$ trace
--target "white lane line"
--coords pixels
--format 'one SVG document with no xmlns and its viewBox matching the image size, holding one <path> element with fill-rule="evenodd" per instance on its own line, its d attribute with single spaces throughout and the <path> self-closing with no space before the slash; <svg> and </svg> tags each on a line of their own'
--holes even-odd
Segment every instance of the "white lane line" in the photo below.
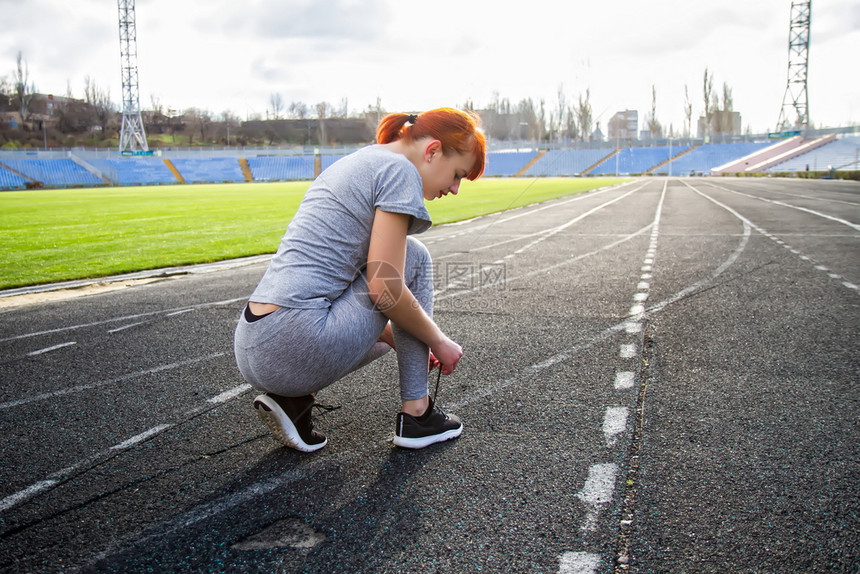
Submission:
<svg viewBox="0 0 860 574">
<path fill-rule="evenodd" d="M 652 226 L 648 225 L 629 235 L 625 236 L 618 240 L 587 253 L 581 254 L 550 266 L 528 272 L 518 276 L 506 277 L 506 284 L 516 281 L 526 279 L 536 275 L 543 275 L 554 269 L 565 266 L 607 250 L 611 249 L 636 237 L 647 231 Z M 487 290 L 487 287 L 479 285 L 470 289 L 466 290 L 444 293 L 436 296 L 434 301 L 439 302 L 452 297 L 466 295 L 483 290 Z"/>
<path fill-rule="evenodd" d="M 612 204 L 623 199 L 629 195 L 638 191 L 648 184 L 645 184 L 595 207 L 561 225 L 508 239 L 480 247 L 469 249 L 469 253 L 474 253 L 516 241 L 520 241 L 530 237 L 537 237 L 537 239 L 502 257 L 501 262 L 509 260 L 531 248 L 576 223 Z M 464 276 L 460 278 L 460 284 L 475 285 L 475 279 L 480 273 L 480 269 L 473 272 L 470 277 Z M 449 284 L 433 293 L 437 298 L 450 290 L 453 286 Z M 457 294 L 469 293 L 475 289 L 468 289 L 455 292 Z M 564 260 L 563 264 L 569 264 L 576 259 Z M 443 259 L 447 256 L 436 257 L 436 260 Z M 460 255 L 460 252 L 451 255 Z M 477 288 L 483 288 L 482 284 Z M 601 250 L 592 252 L 596 253 Z"/>
<path fill-rule="evenodd" d="M 39 401 L 48 400 L 61 396 L 84 391 L 105 386 L 156 373 L 177 368 L 212 359 L 225 355 L 227 352 L 218 352 L 187 360 L 155 367 L 141 371 L 126 374 L 121 376 L 84 385 L 62 389 L 2 403 L 0 403 L 0 410 L 23 405 Z"/>
<path fill-rule="evenodd" d="M 713 187 L 739 195 L 759 200 L 765 202 L 801 211 L 823 218 L 848 226 L 856 231 L 860 231 L 860 225 L 848 221 L 844 219 L 832 216 L 806 208 L 789 204 L 779 201 L 767 199 L 733 190 L 707 182 Z"/>
<path fill-rule="evenodd" d="M 601 564 L 602 557 L 598 554 L 585 552 L 566 552 L 560 556 L 559 574 L 593 574 L 597 572 Z"/>
<path fill-rule="evenodd" d="M 643 327 L 641 323 L 636 321 L 629 321 L 625 323 L 625 330 L 628 334 L 632 334 L 641 332 Z"/>
<path fill-rule="evenodd" d="M 111 450 L 125 450 L 137 444 L 174 426 L 173 424 L 161 424 L 132 437 L 114 446 L 110 447 Z"/>
<path fill-rule="evenodd" d="M 49 352 L 66 347 L 71 346 L 76 344 L 76 342 L 72 341 L 41 349 L 27 353 L 27 356 L 35 356 Z"/>
<path fill-rule="evenodd" d="M 166 309 L 116 317 L 94 322 L 74 325 L 53 329 L 17 335 L 0 339 L 1 343 L 55 333 L 97 326 L 112 323 L 127 321 L 157 315 L 165 314 L 176 311 L 187 309 L 187 307 Z M 233 299 L 202 303 L 194 306 L 193 309 L 200 309 L 217 306 L 223 306 L 242 301 L 247 301 L 247 296 Z"/>
<path fill-rule="evenodd" d="M 439 235 L 428 239 L 424 243 L 428 245 L 478 232 L 482 233 L 488 228 L 534 214 L 547 209 L 556 209 L 571 203 L 590 198 L 631 184 L 634 182 L 626 182 L 619 185 L 596 189 L 565 200 L 534 204 L 517 208 L 521 211 L 500 219 L 496 219 L 463 231 L 459 231 L 445 235 L 441 230 Z M 509 212 L 502 211 L 495 214 L 491 214 L 462 221 L 445 224 L 444 227 L 452 227 L 462 225 L 483 218 L 490 218 L 499 216 Z M 456 256 L 456 254 L 438 256 L 435 260 Z"/>
<path fill-rule="evenodd" d="M 207 402 L 215 404 L 227 402 L 229 400 L 243 393 L 252 388 L 251 384 L 243 384 L 227 391 L 223 392 L 218 395 L 207 400 Z"/>
<path fill-rule="evenodd" d="M 142 325 L 146 323 L 145 321 L 139 321 L 141 322 L 137 322 L 125 325 L 114 329 L 108 330 L 108 333 L 112 334 L 115 333 L 120 332 L 127 329 Z"/>
<path fill-rule="evenodd" d="M 782 246 L 799 255 L 800 259 L 808 262 L 814 266 L 814 268 L 820 271 L 831 271 L 825 266 L 819 265 L 810 258 L 793 249 L 784 242 L 768 232 L 768 231 L 755 224 L 734 210 L 712 198 L 685 182 L 685 185 L 698 194 L 705 198 L 722 207 L 740 219 L 744 224 L 746 233 L 748 227 L 752 228 Z M 843 278 L 839 275 L 831 272 L 827 274 L 831 279 L 840 280 Z M 852 290 L 851 283 L 842 282 L 842 285 Z M 710 184 L 714 187 L 725 190 L 724 188 Z"/>
<path fill-rule="evenodd" d="M 614 463 L 593 464 L 589 469 L 585 485 L 582 490 L 575 495 L 587 506 L 588 513 L 580 530 L 587 532 L 594 532 L 597 528 L 597 521 L 599 513 L 605 505 L 612 501 L 618 469 L 618 465 Z"/>
<path fill-rule="evenodd" d="M 619 357 L 626 359 L 634 358 L 637 353 L 637 344 L 621 344 L 620 346 Z"/>
<path fill-rule="evenodd" d="M 635 378 L 635 372 L 631 371 L 621 371 L 616 373 L 616 376 L 613 385 L 615 389 L 620 390 L 632 388 L 634 384 Z"/>
<path fill-rule="evenodd" d="M 0 500 L 0 512 L 5 511 L 33 497 L 42 491 L 50 488 L 57 484 L 57 480 L 45 480 L 33 484 L 22 490 L 6 497 Z"/>
<path fill-rule="evenodd" d="M 607 407 L 604 417 L 602 428 L 607 446 L 612 446 L 617 442 L 618 436 L 626 430 L 629 412 L 627 407 Z"/>
<path fill-rule="evenodd" d="M 75 474 L 110 456 L 116 455 L 117 451 L 127 450 L 182 423 L 186 419 L 211 409 L 203 406 L 193 408 L 180 415 L 180 423 L 168 423 L 160 424 L 108 448 L 91 455 L 69 466 L 50 474 L 46 479 L 35 483 L 5 498 L 0 501 L 0 513 L 22 503 L 43 491 L 51 488 Z M 252 387 L 246 383 L 233 388 L 207 400 L 208 403 L 219 404 L 239 395 Z"/>
</svg>

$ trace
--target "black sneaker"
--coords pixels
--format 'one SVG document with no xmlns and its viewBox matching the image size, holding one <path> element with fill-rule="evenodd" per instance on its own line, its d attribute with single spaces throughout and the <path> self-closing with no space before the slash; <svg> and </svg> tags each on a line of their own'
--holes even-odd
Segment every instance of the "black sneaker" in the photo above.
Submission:
<svg viewBox="0 0 860 574">
<path fill-rule="evenodd" d="M 435 407 L 433 399 L 429 397 L 429 405 L 425 414 L 417 417 L 402 412 L 397 415 L 395 436 L 393 440 L 394 444 L 402 448 L 420 449 L 435 443 L 450 440 L 459 437 L 464 426 L 456 415 L 449 415 Z"/>
<path fill-rule="evenodd" d="M 254 398 L 254 406 L 260 417 L 269 427 L 277 440 L 289 447 L 305 452 L 313 452 L 322 448 L 328 443 L 325 436 L 313 430 L 311 418 L 311 411 L 315 401 L 314 397 L 310 395 L 299 397 L 284 397 L 267 393 Z"/>
</svg>

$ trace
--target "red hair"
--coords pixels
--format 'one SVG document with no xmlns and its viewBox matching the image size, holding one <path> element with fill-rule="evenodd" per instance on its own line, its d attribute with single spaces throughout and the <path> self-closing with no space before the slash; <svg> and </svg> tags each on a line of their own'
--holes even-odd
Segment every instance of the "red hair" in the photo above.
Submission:
<svg viewBox="0 0 860 574">
<path fill-rule="evenodd" d="M 472 180 L 479 178 L 483 172 L 486 159 L 486 137 L 480 129 L 480 117 L 474 112 L 466 112 L 452 108 L 439 108 L 416 115 L 401 113 L 392 113 L 383 118 L 378 126 L 376 134 L 378 143 L 383 144 L 403 139 L 409 141 L 429 137 L 441 141 L 443 152 L 447 155 L 454 153 L 466 154 L 473 153 L 476 159 L 472 168 L 465 178 Z"/>
</svg>

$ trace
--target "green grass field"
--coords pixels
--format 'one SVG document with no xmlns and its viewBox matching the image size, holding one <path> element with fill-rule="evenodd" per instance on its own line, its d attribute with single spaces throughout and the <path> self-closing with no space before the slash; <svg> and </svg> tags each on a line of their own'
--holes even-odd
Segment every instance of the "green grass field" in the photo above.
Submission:
<svg viewBox="0 0 860 574">
<path fill-rule="evenodd" d="M 109 275 L 185 264 L 202 263 L 273 252 L 310 182 L 297 182 L 76 189 L 0 192 L 0 253 L 0 289 Z M 464 181 L 459 194 L 427 203 L 435 224 L 448 223 L 586 191 L 624 181 L 620 179 L 507 179 L 486 178 L 474 182 Z"/>
</svg>

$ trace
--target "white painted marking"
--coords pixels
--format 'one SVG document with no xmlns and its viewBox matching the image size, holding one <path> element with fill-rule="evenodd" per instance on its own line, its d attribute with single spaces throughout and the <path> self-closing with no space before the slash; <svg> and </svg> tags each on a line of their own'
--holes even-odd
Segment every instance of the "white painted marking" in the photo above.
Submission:
<svg viewBox="0 0 860 574">
<path fill-rule="evenodd" d="M 48 334 L 97 326 L 105 324 L 125 321 L 138 318 L 162 314 L 171 311 L 171 309 L 165 309 L 148 312 L 111 318 L 90 323 L 80 324 L 64 327 L 42 331 L 33 332 L 4 338 L 0 339 L 0 343 L 14 340 L 18 340 Z M 195 309 L 199 309 L 214 306 L 221 306 L 247 300 L 246 297 L 213 302 L 202 303 L 194 306 Z"/>
<path fill-rule="evenodd" d="M 604 504 L 611 502 L 618 468 L 617 464 L 612 463 L 593 464 L 589 469 L 588 476 L 582 490 L 575 495 L 578 498 L 584 503 L 592 506 Z"/>
<path fill-rule="evenodd" d="M 243 393 L 253 387 L 249 384 L 243 384 L 227 391 L 223 392 L 216 396 L 209 399 L 207 402 L 215 404 L 219 403 L 223 403 Z"/>
<path fill-rule="evenodd" d="M 644 302 L 648 297 L 648 293 L 641 292 L 639 293 L 634 294 L 633 299 L 634 301 L 639 302 Z"/>
<path fill-rule="evenodd" d="M 852 283 L 845 281 L 847 282 L 843 282 L 843 285 L 849 289 L 858 290 L 858 285 Z"/>
<path fill-rule="evenodd" d="M 632 371 L 621 371 L 616 373 L 616 377 L 614 383 L 614 388 L 619 390 L 623 389 L 627 389 L 631 388 L 634 384 L 635 378 L 635 373 Z"/>
<path fill-rule="evenodd" d="M 634 321 L 628 321 L 625 325 L 625 331 L 629 334 L 638 333 L 642 331 L 642 324 L 638 322 Z"/>
<path fill-rule="evenodd" d="M 589 507 L 585 521 L 581 528 L 584 532 L 594 532 L 597 528 L 597 518 L 603 506 L 611 501 L 613 493 L 618 467 L 615 463 L 606 463 L 590 466 L 588 476 L 585 485 L 581 491 L 574 495 Z"/>
<path fill-rule="evenodd" d="M 652 274 L 648 273 L 645 273 L 640 276 L 640 279 L 645 280 L 649 280 L 652 278 Z"/>
<path fill-rule="evenodd" d="M 566 552 L 560 556 L 559 574 L 593 574 L 597 572 L 601 563 L 601 556 L 597 554 L 585 552 Z"/>
<path fill-rule="evenodd" d="M 834 273 L 830 273 L 827 275 L 831 278 L 836 279 L 840 279 L 842 278 L 841 275 Z"/>
<path fill-rule="evenodd" d="M 821 265 L 819 265 L 815 266 L 816 269 L 822 271 L 829 271 L 829 268 L 825 266 Z"/>
<path fill-rule="evenodd" d="M 135 445 L 173 426 L 172 424 L 163 424 L 152 428 L 111 447 L 112 450 L 123 450 Z"/>
<path fill-rule="evenodd" d="M 108 330 L 108 333 L 114 333 L 118 332 L 137 326 L 144 324 L 146 322 L 137 322 L 129 324 L 114 329 Z"/>
<path fill-rule="evenodd" d="M 654 262 L 654 260 L 650 258 L 645 258 L 647 259 L 644 259 L 643 263 L 647 265 L 652 265 Z"/>
<path fill-rule="evenodd" d="M 166 314 L 165 316 L 170 317 L 187 313 L 191 312 L 195 309 L 191 308 L 185 308 L 187 309 L 183 309 Z"/>
<path fill-rule="evenodd" d="M 637 353 L 637 348 L 636 344 L 622 344 L 620 347 L 620 357 L 627 359 L 635 357 Z"/>
<path fill-rule="evenodd" d="M 644 290 L 646 290 L 650 288 L 650 284 L 646 281 L 640 281 L 637 285 L 637 289 Z"/>
<path fill-rule="evenodd" d="M 114 378 L 96 382 L 90 384 L 67 388 L 51 392 L 6 402 L 0 404 L 0 410 L 42 400 L 48 400 L 60 396 L 92 389 L 107 385 L 125 381 L 135 378 L 193 364 L 202 361 L 208 360 L 222 356 L 226 354 L 225 352 L 219 352 L 192 359 L 155 367 L 138 372 L 131 373 Z"/>
<path fill-rule="evenodd" d="M 608 446 L 614 445 L 617 440 L 617 436 L 626 430 L 628 416 L 629 412 L 627 407 L 607 407 L 604 418 L 602 429 Z"/>
<path fill-rule="evenodd" d="M 650 265 L 644 265 L 639 269 L 644 272 L 648 272 L 652 271 L 652 266 Z"/>
<path fill-rule="evenodd" d="M 38 350 L 27 353 L 28 356 L 34 356 L 53 351 L 62 348 L 74 345 L 77 343 L 73 341 L 72 342 L 68 342 L 52 346 Z"/>
<path fill-rule="evenodd" d="M 53 480 L 44 480 L 33 484 L 18 492 L 10 495 L 0 500 L 0 512 L 5 511 L 31 498 L 40 492 L 54 486 L 59 481 Z"/>
<path fill-rule="evenodd" d="M 630 308 L 630 309 L 628 313 L 628 316 L 635 316 L 643 314 L 645 311 L 645 307 L 642 305 L 635 305 Z"/>
</svg>

